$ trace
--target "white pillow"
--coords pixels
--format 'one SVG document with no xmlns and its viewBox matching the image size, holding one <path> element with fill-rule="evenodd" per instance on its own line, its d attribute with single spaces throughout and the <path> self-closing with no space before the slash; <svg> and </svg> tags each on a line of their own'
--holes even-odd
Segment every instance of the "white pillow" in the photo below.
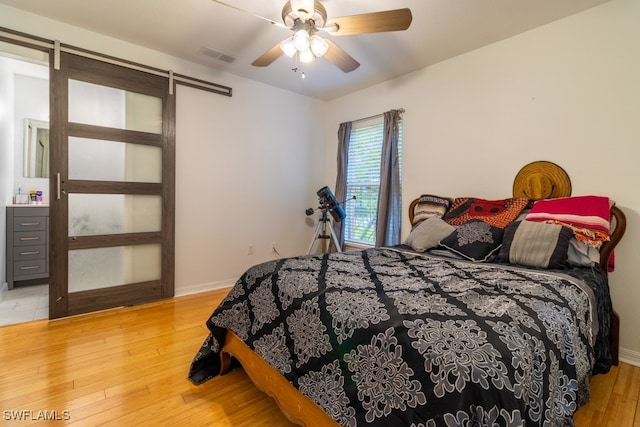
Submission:
<svg viewBox="0 0 640 427">
<path fill-rule="evenodd" d="M 438 246 L 439 242 L 455 231 L 455 227 L 447 223 L 439 217 L 434 216 L 423 221 L 415 228 L 411 232 L 405 241 L 404 244 L 412 247 L 415 251 L 422 252 L 426 251 L 428 249 Z"/>
</svg>

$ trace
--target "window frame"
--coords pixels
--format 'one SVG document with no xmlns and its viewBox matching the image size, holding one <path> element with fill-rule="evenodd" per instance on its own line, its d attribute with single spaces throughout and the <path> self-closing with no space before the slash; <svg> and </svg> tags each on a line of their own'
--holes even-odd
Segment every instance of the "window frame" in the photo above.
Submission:
<svg viewBox="0 0 640 427">
<path fill-rule="evenodd" d="M 346 204 L 345 209 L 347 216 L 344 221 L 344 245 L 359 248 L 375 247 L 377 220 L 377 207 L 380 185 L 380 176 L 382 149 L 384 134 L 384 114 L 374 117 L 353 122 L 350 138 L 345 187 L 345 194 Z M 354 162 L 352 157 L 358 151 L 364 151 L 359 145 L 366 143 L 367 136 L 361 135 L 367 132 L 371 132 L 371 128 L 375 128 L 375 143 L 377 152 L 376 173 L 375 185 L 360 176 L 361 182 L 350 179 L 353 172 Z M 359 193 L 352 190 L 354 186 L 367 187 L 375 187 L 375 209 L 368 211 L 368 215 L 374 219 L 359 225 L 363 227 L 367 227 L 370 232 L 371 240 L 367 240 L 355 238 L 353 234 L 354 226 L 352 222 L 354 216 L 358 219 L 358 207 L 363 201 L 363 197 L 358 197 Z M 398 154 L 399 158 L 400 176 L 402 176 L 402 141 L 403 125 L 401 119 L 399 123 Z M 371 197 L 364 199 L 371 201 Z M 355 194 L 356 199 L 352 200 Z M 369 142 L 369 146 L 374 144 Z"/>
</svg>

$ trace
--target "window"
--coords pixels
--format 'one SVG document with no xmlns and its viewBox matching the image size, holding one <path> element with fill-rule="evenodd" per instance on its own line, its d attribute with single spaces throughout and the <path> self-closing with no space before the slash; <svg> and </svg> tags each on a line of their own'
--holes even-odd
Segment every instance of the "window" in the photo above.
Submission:
<svg viewBox="0 0 640 427">
<path fill-rule="evenodd" d="M 376 225 L 378 197 L 380 182 L 380 173 L 384 126 L 384 116 L 380 116 L 373 119 L 360 122 L 354 122 L 352 127 L 349 145 L 346 185 L 346 199 L 345 208 L 347 215 L 344 221 L 344 232 L 345 242 L 369 245 L 374 245 L 376 238 Z M 400 167 L 402 163 L 402 122 L 400 122 L 398 144 Z M 351 199 L 356 196 L 355 200 Z"/>
</svg>

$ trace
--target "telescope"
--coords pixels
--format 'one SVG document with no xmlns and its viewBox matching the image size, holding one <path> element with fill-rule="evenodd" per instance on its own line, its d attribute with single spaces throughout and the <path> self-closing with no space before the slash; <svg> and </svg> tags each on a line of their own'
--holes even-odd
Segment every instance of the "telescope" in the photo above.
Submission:
<svg viewBox="0 0 640 427">
<path fill-rule="evenodd" d="M 346 217 L 346 213 L 341 205 L 337 200 L 332 192 L 328 186 L 326 186 L 317 191 L 317 195 L 319 199 L 320 205 L 320 209 L 326 209 L 331 215 L 335 222 L 340 222 Z"/>
<path fill-rule="evenodd" d="M 320 205 L 320 208 L 322 214 L 316 228 L 314 236 L 309 247 L 308 254 L 310 254 L 314 243 L 317 239 L 328 239 L 333 238 L 334 243 L 338 251 L 341 252 L 341 248 L 336 236 L 335 232 L 327 216 L 328 213 L 330 213 L 335 222 L 339 222 L 346 218 L 346 213 L 340 203 L 327 185 L 317 191 Z M 311 208 L 309 208 L 304 211 L 307 216 L 312 215 L 315 211 Z M 329 236 L 327 233 L 327 225 L 331 233 Z"/>
</svg>

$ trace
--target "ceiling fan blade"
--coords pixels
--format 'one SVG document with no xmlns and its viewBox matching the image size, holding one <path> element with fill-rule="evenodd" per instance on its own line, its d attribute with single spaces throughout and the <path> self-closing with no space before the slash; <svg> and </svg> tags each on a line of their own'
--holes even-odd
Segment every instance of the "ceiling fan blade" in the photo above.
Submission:
<svg viewBox="0 0 640 427">
<path fill-rule="evenodd" d="M 273 47 L 251 63 L 253 66 L 264 67 L 269 65 L 283 54 L 282 50 L 279 43 Z"/>
<path fill-rule="evenodd" d="M 409 8 L 399 9 L 370 13 L 335 18 L 330 20 L 322 30 L 330 31 L 332 35 L 349 35 L 393 31 L 399 31 L 408 29 L 412 21 L 412 15 Z"/>
<path fill-rule="evenodd" d="M 258 15 L 243 9 L 224 2 L 217 0 L 212 0 L 213 2 L 233 9 L 252 16 L 270 23 L 281 28 L 287 29 L 291 29 L 290 28 L 283 24 L 275 21 L 271 19 Z"/>
<path fill-rule="evenodd" d="M 333 43 L 331 40 L 325 39 L 325 40 L 329 46 L 328 49 L 324 55 L 324 57 L 346 73 L 350 72 L 356 69 L 360 66 L 359 62 L 358 62 L 343 50 Z"/>
</svg>

